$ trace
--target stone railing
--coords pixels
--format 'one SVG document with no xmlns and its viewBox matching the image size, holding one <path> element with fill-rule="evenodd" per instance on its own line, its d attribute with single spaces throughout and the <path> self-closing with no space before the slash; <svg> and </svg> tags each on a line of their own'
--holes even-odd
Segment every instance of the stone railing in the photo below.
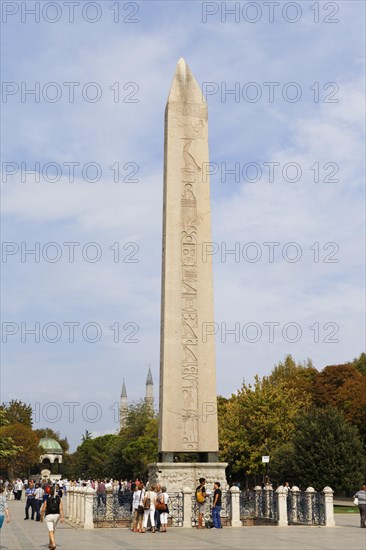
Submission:
<svg viewBox="0 0 366 550">
<path fill-rule="evenodd" d="M 67 502 L 66 507 L 66 519 L 70 522 L 82 528 L 89 529 L 94 528 L 93 515 L 93 505 L 95 490 L 90 487 L 70 487 L 66 495 Z"/>
<path fill-rule="evenodd" d="M 333 507 L 333 490 L 329 487 L 325 487 L 321 494 L 310 487 L 303 493 L 297 486 L 288 491 L 281 485 L 275 492 L 270 485 L 263 491 L 260 487 L 256 487 L 251 498 L 245 498 L 245 493 L 240 493 L 240 489 L 234 486 L 227 492 L 223 492 L 223 496 L 226 500 L 226 507 L 221 511 L 226 526 L 241 527 L 247 517 L 259 518 L 270 521 L 279 526 L 298 525 L 323 525 L 327 527 L 335 526 Z M 98 519 L 98 512 L 96 515 L 96 491 L 91 488 L 77 487 L 71 488 L 67 493 L 65 507 L 67 520 L 80 528 L 91 529 L 97 526 L 108 526 Z M 186 486 L 181 493 L 175 495 L 181 503 L 171 507 L 170 514 L 173 520 L 172 525 L 190 529 L 195 523 L 192 514 L 192 506 L 194 491 Z M 122 506 L 111 492 L 107 491 L 106 500 L 106 505 L 100 504 L 105 507 L 106 521 L 110 512 L 115 527 L 126 525 L 119 516 L 114 513 L 110 506 Z M 175 519 L 174 514 L 178 514 Z"/>
</svg>

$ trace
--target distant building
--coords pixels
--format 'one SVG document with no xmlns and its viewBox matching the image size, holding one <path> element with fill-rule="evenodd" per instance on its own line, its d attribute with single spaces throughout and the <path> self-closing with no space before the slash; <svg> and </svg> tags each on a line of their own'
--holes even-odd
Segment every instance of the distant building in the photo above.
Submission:
<svg viewBox="0 0 366 550">
<path fill-rule="evenodd" d="M 120 422 L 120 430 L 126 427 L 127 418 L 128 410 L 128 398 L 126 389 L 125 380 L 123 380 L 122 388 L 120 396 L 120 416 L 119 414 Z M 154 387 L 152 375 L 150 365 L 149 367 L 146 382 L 145 397 L 145 401 L 148 405 L 152 413 L 154 410 Z"/>
<path fill-rule="evenodd" d="M 39 472 L 42 479 L 50 479 L 53 481 L 58 481 L 62 477 L 61 473 L 62 457 L 63 453 L 61 445 L 54 439 L 49 437 L 45 437 L 40 439 L 39 446 L 43 448 L 43 454 L 40 455 L 39 462 Z"/>
</svg>

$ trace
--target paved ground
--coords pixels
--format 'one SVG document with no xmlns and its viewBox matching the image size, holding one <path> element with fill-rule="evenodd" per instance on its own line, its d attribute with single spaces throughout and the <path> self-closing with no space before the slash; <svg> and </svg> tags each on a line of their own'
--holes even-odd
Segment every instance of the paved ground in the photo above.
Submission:
<svg viewBox="0 0 366 550">
<path fill-rule="evenodd" d="M 98 529 L 90 530 L 76 529 L 68 524 L 59 525 L 56 532 L 56 539 L 58 550 L 114 550 L 118 549 L 165 550 L 182 550 L 198 548 L 205 550 L 216 548 L 223 550 L 366 550 L 366 530 L 359 528 L 359 516 L 355 514 L 336 514 L 337 526 L 333 528 L 317 527 L 260 527 L 224 528 L 220 530 L 206 530 L 172 528 L 165 534 L 148 532 L 144 534 L 133 533 L 127 529 Z M 24 521 L 24 502 L 10 501 L 9 506 L 12 521 L 1 529 L 1 548 L 5 550 L 48 550 L 48 536 L 46 526 L 35 521 Z"/>
</svg>

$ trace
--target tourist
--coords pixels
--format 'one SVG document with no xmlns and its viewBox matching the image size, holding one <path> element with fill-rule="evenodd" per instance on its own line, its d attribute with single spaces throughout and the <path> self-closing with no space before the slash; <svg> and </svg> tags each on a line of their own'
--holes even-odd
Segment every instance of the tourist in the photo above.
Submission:
<svg viewBox="0 0 366 550">
<path fill-rule="evenodd" d="M 161 490 L 161 496 L 162 500 L 165 505 L 165 510 L 162 510 L 160 514 L 161 532 L 167 532 L 168 516 L 169 511 L 168 508 L 168 504 L 169 498 L 166 487 L 164 485 Z"/>
<path fill-rule="evenodd" d="M 16 500 L 20 501 L 22 496 L 23 484 L 20 478 L 18 478 L 15 483 L 15 500 Z"/>
<path fill-rule="evenodd" d="M 43 502 L 44 491 L 41 486 L 39 482 L 37 485 L 36 483 L 35 500 L 35 501 L 36 521 L 40 521 L 40 513 Z"/>
<path fill-rule="evenodd" d="M 360 527 L 362 528 L 366 528 L 366 484 L 364 484 L 360 490 L 355 494 L 353 498 L 357 498 L 358 500 L 358 505 L 360 516 Z"/>
<path fill-rule="evenodd" d="M 143 509 L 142 498 L 142 491 L 139 485 L 135 485 L 135 489 L 133 493 L 132 508 L 133 520 L 133 524 L 131 530 L 134 532 L 141 532 L 142 528 Z"/>
<path fill-rule="evenodd" d="M 49 495 L 47 499 L 43 504 L 40 517 L 40 521 L 43 522 L 44 517 L 49 534 L 49 548 L 52 550 L 56 550 L 55 537 L 55 532 L 56 526 L 59 520 L 63 523 L 64 522 L 63 507 L 62 502 L 59 496 L 55 494 L 55 488 L 51 487 Z"/>
<path fill-rule="evenodd" d="M 156 498 L 155 485 L 151 485 L 150 490 L 145 492 L 144 501 L 143 499 L 144 505 L 144 514 L 143 519 L 142 532 L 144 533 L 146 530 L 148 522 L 148 518 L 150 517 L 152 532 L 155 533 L 155 523 L 154 519 L 155 511 Z"/>
<path fill-rule="evenodd" d="M 97 506 L 100 507 L 100 503 L 101 501 L 105 507 L 106 505 L 106 486 L 103 481 L 102 481 L 98 479 L 97 482 Z"/>
<path fill-rule="evenodd" d="M 283 484 L 283 486 L 285 489 L 286 494 L 288 494 L 288 493 L 290 490 L 290 485 L 288 481 L 285 481 Z"/>
<path fill-rule="evenodd" d="M 0 529 L 1 529 L 4 522 L 4 519 L 6 515 L 6 522 L 9 523 L 10 521 L 10 516 L 9 512 L 6 498 L 3 485 L 1 485 L 0 488 Z"/>
<path fill-rule="evenodd" d="M 220 484 L 218 481 L 214 483 L 214 488 L 213 505 L 212 512 L 213 528 L 219 529 L 222 528 L 221 519 L 222 492 L 220 488 Z"/>
<path fill-rule="evenodd" d="M 160 531 L 161 524 L 160 517 L 160 511 L 156 506 L 154 518 L 155 523 L 156 531 Z M 157 484 L 156 489 L 156 494 L 157 496 L 156 501 L 157 503 L 161 502 L 162 496 L 161 498 L 162 492 L 160 484 Z"/>
<path fill-rule="evenodd" d="M 206 492 L 205 485 L 206 481 L 204 477 L 199 479 L 199 484 L 196 489 L 195 493 L 196 497 L 196 500 L 198 504 L 199 511 L 198 520 L 198 524 L 197 528 L 201 528 L 200 529 L 204 528 L 203 523 L 203 519 L 206 509 L 205 501 L 206 499 Z"/>
<path fill-rule="evenodd" d="M 36 489 L 33 481 L 31 480 L 29 483 L 29 485 L 25 491 L 26 502 L 25 507 L 25 516 L 24 520 L 28 520 L 29 518 L 29 508 L 31 508 L 31 520 L 34 520 L 34 516 L 36 511 L 35 500 L 35 495 Z"/>
</svg>

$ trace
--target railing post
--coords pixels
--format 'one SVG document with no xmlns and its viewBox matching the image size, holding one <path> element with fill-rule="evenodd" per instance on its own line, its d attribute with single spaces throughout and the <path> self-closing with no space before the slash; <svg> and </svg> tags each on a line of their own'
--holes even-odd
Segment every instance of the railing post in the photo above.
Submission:
<svg viewBox="0 0 366 550">
<path fill-rule="evenodd" d="M 73 522 L 76 523 L 77 523 L 78 515 L 78 492 L 79 488 L 76 486 L 75 485 L 74 494 L 75 498 L 74 499 L 74 507 Z"/>
<path fill-rule="evenodd" d="M 182 527 L 187 528 L 191 528 L 192 526 L 192 521 L 191 517 L 192 513 L 192 489 L 188 487 L 184 487 L 183 490 L 183 523 Z"/>
<path fill-rule="evenodd" d="M 261 497 L 262 489 L 260 486 L 256 486 L 254 489 L 255 493 L 255 515 L 257 518 L 261 516 L 261 505 L 260 501 Z"/>
<path fill-rule="evenodd" d="M 76 490 L 77 497 L 76 514 L 76 523 L 79 524 L 80 524 L 81 516 L 81 492 L 82 488 L 81 487 L 77 487 Z"/>
<path fill-rule="evenodd" d="M 273 488 L 271 484 L 267 484 L 265 487 L 265 517 L 270 519 L 271 515 L 271 501 L 273 501 Z"/>
<path fill-rule="evenodd" d="M 70 486 L 66 496 L 67 498 L 67 516 L 66 516 L 68 520 L 72 521 L 72 509 L 73 495 L 73 491 Z"/>
<path fill-rule="evenodd" d="M 299 511 L 299 504 L 300 490 L 297 486 L 293 486 L 291 489 L 292 497 L 292 517 L 293 523 L 297 523 L 298 519 Z"/>
<path fill-rule="evenodd" d="M 84 526 L 85 516 L 85 505 L 86 491 L 86 487 L 82 487 L 81 490 L 81 503 L 80 518 L 80 522 L 81 526 Z"/>
<path fill-rule="evenodd" d="M 93 516 L 93 504 L 95 491 L 92 487 L 88 487 L 86 490 L 85 495 L 85 509 L 84 528 L 87 529 L 93 529 L 94 527 Z"/>
<path fill-rule="evenodd" d="M 288 526 L 287 502 L 287 492 L 285 487 L 283 486 L 279 486 L 276 491 L 276 492 L 278 496 L 278 526 Z"/>
<path fill-rule="evenodd" d="M 115 520 L 114 498 L 113 488 L 107 488 L 106 491 L 106 496 L 105 515 L 105 519 L 110 522 L 114 524 Z"/>
<path fill-rule="evenodd" d="M 324 498 L 325 514 L 324 512 L 325 518 L 325 526 L 328 527 L 334 527 L 335 525 L 334 513 L 333 504 L 333 490 L 329 487 L 328 486 L 323 489 Z"/>
<path fill-rule="evenodd" d="M 238 487 L 233 485 L 230 489 L 231 499 L 231 526 L 234 527 L 241 527 L 242 523 L 240 519 L 240 491 Z"/>
<path fill-rule="evenodd" d="M 306 517 L 307 522 L 311 525 L 313 524 L 313 513 L 314 499 L 315 489 L 312 487 L 308 487 L 305 492 L 306 496 L 307 512 L 307 519 Z"/>
</svg>

